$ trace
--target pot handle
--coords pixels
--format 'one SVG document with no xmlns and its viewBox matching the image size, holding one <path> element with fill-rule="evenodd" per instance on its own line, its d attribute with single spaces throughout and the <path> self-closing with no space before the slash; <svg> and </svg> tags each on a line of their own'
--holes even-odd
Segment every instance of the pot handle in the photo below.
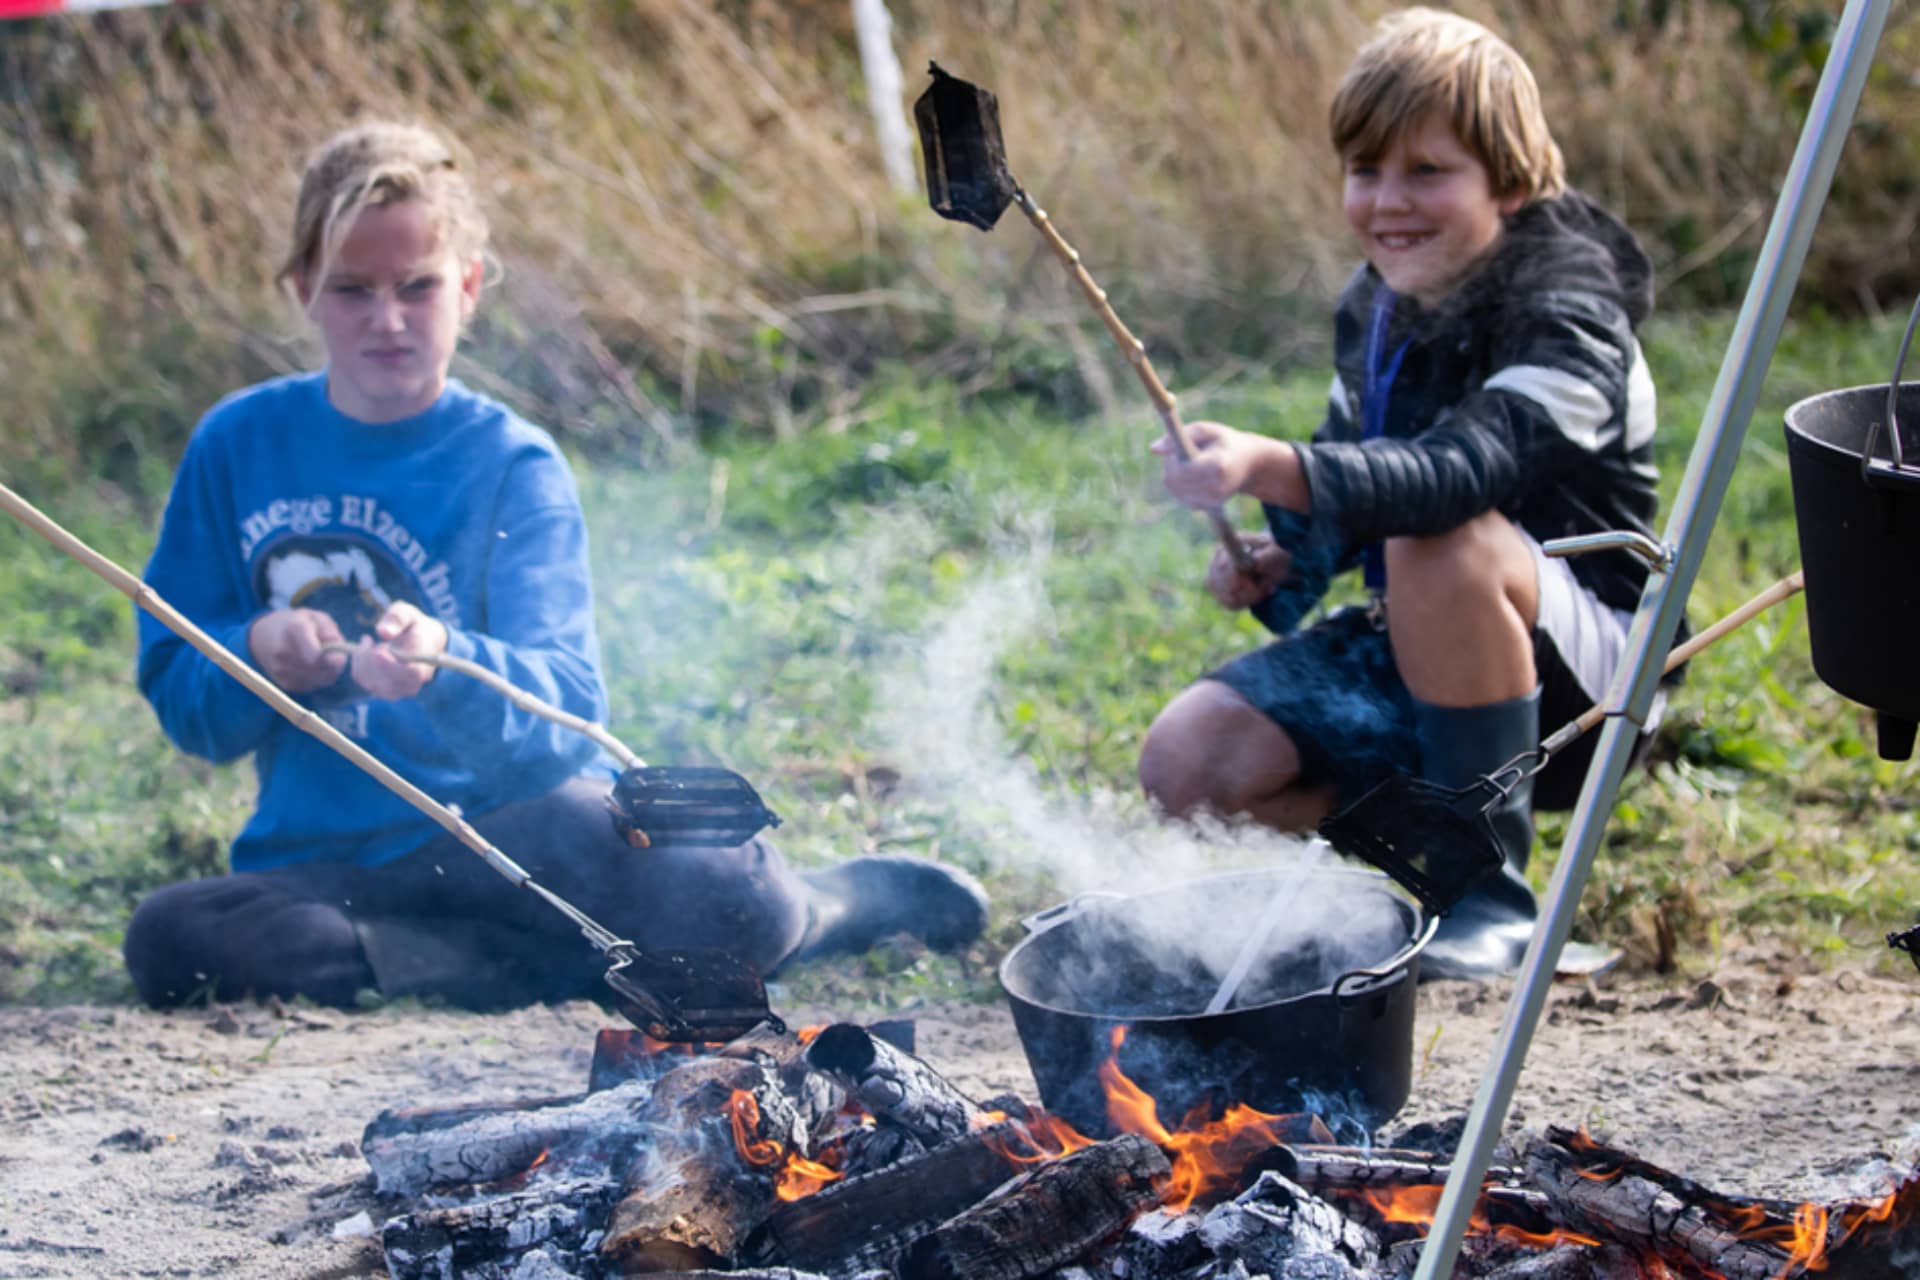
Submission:
<svg viewBox="0 0 1920 1280">
<path fill-rule="evenodd" d="M 1870 424 L 1860 462 L 1862 479 L 1868 484 L 1920 490 L 1920 471 L 1908 471 L 1905 466 L 1903 442 L 1897 414 L 1897 403 L 1904 367 L 1913 339 L 1916 327 L 1920 325 L 1920 298 L 1917 298 L 1897 354 L 1887 393 L 1886 420 L 1892 464 L 1874 461 L 1873 452 L 1880 426 L 1877 422 Z"/>
<path fill-rule="evenodd" d="M 1054 927 L 1077 915 L 1088 902 L 1096 900 L 1117 900 L 1125 896 L 1115 892 L 1105 891 L 1086 891 L 1069 900 L 1022 918 L 1019 922 L 1029 935 Z"/>
<path fill-rule="evenodd" d="M 1372 994 L 1379 989 L 1405 977 L 1405 967 L 1426 948 L 1436 933 L 1440 920 L 1437 914 L 1428 920 L 1423 931 L 1400 953 L 1377 968 L 1353 970 L 1343 974 L 1334 981 L 1329 990 L 1336 1004 L 1344 1006 L 1348 1001 Z"/>
</svg>

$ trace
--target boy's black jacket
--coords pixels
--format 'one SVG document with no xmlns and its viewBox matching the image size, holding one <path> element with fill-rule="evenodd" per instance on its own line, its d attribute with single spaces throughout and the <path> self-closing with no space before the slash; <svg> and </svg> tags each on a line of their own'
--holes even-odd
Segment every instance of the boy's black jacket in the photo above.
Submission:
<svg viewBox="0 0 1920 1280">
<path fill-rule="evenodd" d="M 1612 529 L 1647 531 L 1657 503 L 1652 458 L 1653 388 L 1634 332 L 1652 306 L 1651 265 L 1628 228 L 1585 197 L 1572 193 L 1531 205 L 1511 217 L 1489 261 L 1434 309 L 1399 298 L 1386 348 L 1408 345 L 1391 391 L 1384 437 L 1362 443 L 1360 403 L 1370 311 L 1382 278 L 1363 265 L 1344 290 L 1335 315 L 1335 377 L 1326 420 L 1301 452 L 1317 526 L 1337 525 L 1350 549 L 1392 536 L 1434 536 L 1490 509 L 1499 509 L 1539 540 Z M 1604 552 L 1573 557 L 1571 569 L 1608 606 L 1636 607 L 1649 571 L 1628 552 Z"/>
</svg>

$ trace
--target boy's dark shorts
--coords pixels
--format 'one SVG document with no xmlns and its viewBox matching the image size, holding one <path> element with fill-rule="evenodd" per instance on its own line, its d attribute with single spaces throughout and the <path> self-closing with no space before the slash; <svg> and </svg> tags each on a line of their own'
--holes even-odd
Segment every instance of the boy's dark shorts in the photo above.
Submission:
<svg viewBox="0 0 1920 1280">
<path fill-rule="evenodd" d="M 1349 803 L 1394 773 L 1419 775 L 1419 757 L 1411 698 L 1392 658 L 1387 631 L 1364 606 L 1351 606 L 1221 666 L 1206 677 L 1225 684 L 1282 727 L 1301 753 L 1303 786 L 1334 785 L 1339 806 Z M 1582 688 L 1549 635 L 1534 629 L 1535 664 L 1542 686 L 1540 713 L 1542 738 L 1576 718 L 1599 699 Z M 1589 732 L 1559 753 L 1535 779 L 1534 809 L 1569 810 L 1576 802 L 1599 735 Z"/>
</svg>

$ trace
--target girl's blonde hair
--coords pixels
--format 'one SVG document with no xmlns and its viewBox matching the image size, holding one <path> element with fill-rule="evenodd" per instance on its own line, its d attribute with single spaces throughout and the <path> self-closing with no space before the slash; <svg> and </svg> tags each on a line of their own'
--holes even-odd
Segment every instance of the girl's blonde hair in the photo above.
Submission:
<svg viewBox="0 0 1920 1280">
<path fill-rule="evenodd" d="M 1400 133 L 1437 113 L 1449 122 L 1456 136 L 1487 168 L 1495 197 L 1522 194 L 1526 203 L 1563 194 L 1566 184 L 1563 157 L 1548 128 L 1534 75 L 1516 51 L 1486 27 L 1461 15 L 1415 6 L 1383 17 L 1344 75 L 1334 95 L 1329 114 L 1331 141 L 1342 159 L 1377 160 Z"/>
<path fill-rule="evenodd" d="M 490 231 L 472 188 L 451 147 L 436 132 L 422 126 L 378 120 L 349 128 L 326 141 L 307 161 L 297 198 L 290 249 L 275 278 L 277 283 L 303 284 L 324 275 L 359 213 L 365 208 L 418 200 L 426 206 L 436 236 L 463 261 L 484 253 Z"/>
</svg>

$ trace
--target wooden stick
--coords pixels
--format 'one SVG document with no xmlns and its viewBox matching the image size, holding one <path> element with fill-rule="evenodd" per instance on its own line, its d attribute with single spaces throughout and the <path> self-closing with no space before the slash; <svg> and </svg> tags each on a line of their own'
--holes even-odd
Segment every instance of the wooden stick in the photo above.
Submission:
<svg viewBox="0 0 1920 1280">
<path fill-rule="evenodd" d="M 1055 228 L 1049 217 L 1024 190 L 1016 186 L 1014 200 L 1069 270 L 1145 388 L 1182 460 L 1193 458 L 1193 449 L 1180 417 L 1176 399 L 1160 381 L 1140 340 L 1125 326 L 1111 306 L 1108 296 L 1086 269 L 1079 254 Z M 1251 573 L 1254 559 L 1219 506 L 1205 510 L 1217 536 L 1239 570 Z"/>
<path fill-rule="evenodd" d="M 511 882 L 538 895 L 570 918 L 588 939 L 604 952 L 623 945 L 612 933 L 532 880 L 527 872 L 454 813 L 385 765 L 313 712 L 304 707 L 162 599 L 150 586 L 79 539 L 5 485 L 0 483 L 0 507 L 115 588 L 179 636 L 301 730 L 319 739 L 439 825 Z"/>
<path fill-rule="evenodd" d="M 612 754 L 623 768 L 644 768 L 645 761 L 602 726 L 566 711 L 541 699 L 480 664 L 448 654 L 414 654 L 392 650 L 393 656 L 401 660 L 455 671 L 481 682 L 509 699 L 516 707 L 587 736 Z M 323 646 L 323 652 L 351 656 L 356 650 L 355 646 L 337 643 Z"/>
<path fill-rule="evenodd" d="M 1669 653 L 1662 669 L 1664 675 L 1777 603 L 1804 589 L 1804 572 L 1797 570 L 1776 582 Z M 1599 723 L 1605 716 L 1604 704 L 1595 704 L 1574 721 L 1555 733 L 1541 748 L 1549 753 L 1560 749 Z"/>
</svg>

